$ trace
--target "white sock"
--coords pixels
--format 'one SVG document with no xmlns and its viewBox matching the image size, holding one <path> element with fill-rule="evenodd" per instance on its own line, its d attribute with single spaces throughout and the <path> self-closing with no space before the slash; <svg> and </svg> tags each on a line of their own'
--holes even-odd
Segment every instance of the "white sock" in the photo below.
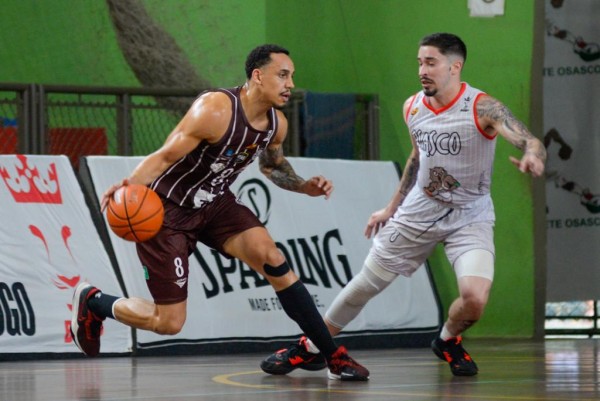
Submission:
<svg viewBox="0 0 600 401">
<path fill-rule="evenodd" d="M 320 351 L 312 341 L 311 341 L 308 337 L 306 342 L 307 350 L 307 351 L 314 354 L 319 354 L 320 352 Z"/>
<path fill-rule="evenodd" d="M 121 297 L 123 298 L 118 298 L 113 304 L 111 308 L 113 318 L 116 320 L 117 320 L 115 316 L 115 306 L 118 302 L 123 300 L 127 298 Z"/>
<path fill-rule="evenodd" d="M 446 341 L 451 338 L 456 337 L 456 336 L 451 334 L 447 329 L 446 325 L 444 325 L 440 334 L 440 338 L 444 341 Z"/>
</svg>

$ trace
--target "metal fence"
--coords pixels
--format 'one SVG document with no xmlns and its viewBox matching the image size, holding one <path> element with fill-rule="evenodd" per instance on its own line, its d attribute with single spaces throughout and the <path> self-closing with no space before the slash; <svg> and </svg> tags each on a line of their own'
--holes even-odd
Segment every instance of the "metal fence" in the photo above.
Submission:
<svg viewBox="0 0 600 401">
<path fill-rule="evenodd" d="M 78 166 L 79 157 L 92 154 L 109 155 L 144 155 L 156 150 L 184 114 L 198 94 L 199 90 L 123 88 L 57 86 L 32 84 L 0 84 L 0 154 L 22 153 L 27 154 L 67 154 L 74 166 Z M 357 132 L 354 159 L 372 160 L 378 158 L 378 105 L 376 95 L 355 95 L 356 107 L 354 126 Z M 303 156 L 302 135 L 305 92 L 296 92 L 283 110 L 289 121 L 288 137 L 284 145 L 284 152 L 290 156 Z"/>
<path fill-rule="evenodd" d="M 0 153 L 65 154 L 72 156 L 91 154 L 126 155 L 140 155 L 149 153 L 158 147 L 195 98 L 198 92 L 194 91 L 155 89 L 151 90 L 136 88 L 107 88 L 0 84 L 0 114 L 4 140 L 0 142 Z"/>
<path fill-rule="evenodd" d="M 545 334 L 549 336 L 563 336 L 567 335 L 572 336 L 593 337 L 600 334 L 600 301 L 594 300 L 586 301 L 556 302 L 550 302 L 546 303 L 545 314 L 546 318 L 545 323 Z"/>
</svg>

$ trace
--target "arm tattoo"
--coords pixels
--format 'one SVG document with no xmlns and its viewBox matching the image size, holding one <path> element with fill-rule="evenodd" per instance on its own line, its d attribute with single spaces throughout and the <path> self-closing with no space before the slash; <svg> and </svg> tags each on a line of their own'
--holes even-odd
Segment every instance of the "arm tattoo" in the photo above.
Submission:
<svg viewBox="0 0 600 401">
<path fill-rule="evenodd" d="M 477 104 L 477 110 L 478 118 L 481 119 L 487 118 L 495 123 L 501 123 L 503 131 L 507 134 L 506 136 L 508 140 L 520 150 L 525 150 L 527 141 L 534 138 L 534 137 L 523 123 L 514 117 L 510 110 L 503 104 L 497 100 L 487 96 L 481 99 Z"/>
<path fill-rule="evenodd" d="M 476 320 L 464 320 L 459 322 L 460 331 L 461 333 L 465 331 L 476 323 Z"/>
<path fill-rule="evenodd" d="M 275 184 L 284 189 L 298 192 L 305 180 L 297 175 L 291 165 L 283 155 L 281 147 L 277 148 L 266 148 L 261 154 L 259 158 L 259 165 L 261 172 Z"/>
<path fill-rule="evenodd" d="M 271 181 L 281 188 L 294 191 L 298 191 L 303 183 L 306 181 L 297 175 L 288 161 L 284 158 L 280 164 L 275 167 L 272 171 L 270 177 Z"/>
<path fill-rule="evenodd" d="M 400 192 L 405 196 L 408 194 L 415 184 L 417 180 L 417 176 L 419 168 L 419 161 L 417 157 L 411 157 L 407 162 L 405 167 L 405 171 L 402 177 L 400 187 Z"/>
<path fill-rule="evenodd" d="M 485 119 L 491 123 L 489 125 L 495 128 L 512 144 L 525 153 L 528 153 L 545 162 L 546 158 L 546 151 L 543 143 L 533 136 L 526 126 L 513 115 L 507 107 L 497 100 L 485 95 L 477 104 L 477 117 L 482 120 Z"/>
</svg>

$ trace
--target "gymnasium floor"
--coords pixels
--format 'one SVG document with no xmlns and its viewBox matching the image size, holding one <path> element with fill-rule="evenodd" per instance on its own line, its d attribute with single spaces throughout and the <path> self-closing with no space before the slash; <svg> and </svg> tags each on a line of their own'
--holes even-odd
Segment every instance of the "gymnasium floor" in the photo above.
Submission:
<svg viewBox="0 0 600 401">
<path fill-rule="evenodd" d="M 327 380 L 326 371 L 312 372 L 297 370 L 286 376 L 269 376 L 260 371 L 258 363 L 266 355 L 252 354 L 216 356 L 128 357 L 10 362 L 0 362 L 0 401 L 66 401 L 70 400 L 153 401 L 167 400 L 180 401 L 204 400 L 217 401 L 258 401 L 287 400 L 309 401 L 324 400 L 332 401 L 439 400 L 600 400 L 600 343 L 598 339 L 550 340 L 539 342 L 522 340 L 500 341 L 467 339 L 464 344 L 479 365 L 480 373 L 475 377 L 453 378 L 446 363 L 437 359 L 429 349 L 353 350 L 351 355 L 371 370 L 370 382 L 339 382 Z"/>
</svg>

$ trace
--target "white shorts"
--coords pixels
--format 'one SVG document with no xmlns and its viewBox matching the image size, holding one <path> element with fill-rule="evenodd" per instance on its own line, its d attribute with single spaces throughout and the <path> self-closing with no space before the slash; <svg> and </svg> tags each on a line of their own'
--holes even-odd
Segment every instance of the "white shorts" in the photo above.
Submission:
<svg viewBox="0 0 600 401">
<path fill-rule="evenodd" d="M 490 195 L 481 198 L 466 207 L 456 208 L 450 208 L 428 198 L 421 191 L 414 189 L 409 195 L 394 215 L 378 233 L 375 237 L 369 255 L 381 267 L 391 272 L 409 277 L 426 261 L 438 243 L 443 243 L 448 260 L 453 266 L 457 258 L 465 252 L 475 249 L 483 249 L 495 254 L 495 250 L 493 238 L 493 230 L 495 219 L 493 204 Z"/>
</svg>

